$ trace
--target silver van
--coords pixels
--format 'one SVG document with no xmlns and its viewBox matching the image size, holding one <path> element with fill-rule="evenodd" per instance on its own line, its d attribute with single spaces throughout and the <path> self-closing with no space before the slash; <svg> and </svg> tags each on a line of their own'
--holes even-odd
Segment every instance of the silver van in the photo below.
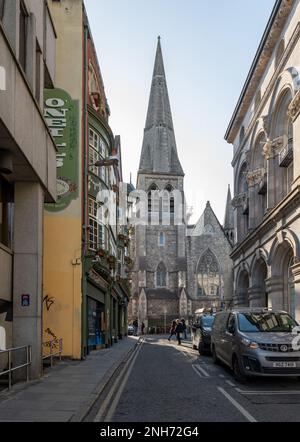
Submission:
<svg viewBox="0 0 300 442">
<path fill-rule="evenodd" d="M 300 335 L 296 334 L 300 328 L 294 319 L 286 312 L 267 309 L 249 309 L 235 309 L 230 311 L 218 313 L 215 318 L 211 338 L 211 349 L 214 362 L 217 363 L 221 361 L 227 365 L 233 370 L 235 378 L 242 383 L 249 376 L 296 376 L 300 381 Z"/>
</svg>

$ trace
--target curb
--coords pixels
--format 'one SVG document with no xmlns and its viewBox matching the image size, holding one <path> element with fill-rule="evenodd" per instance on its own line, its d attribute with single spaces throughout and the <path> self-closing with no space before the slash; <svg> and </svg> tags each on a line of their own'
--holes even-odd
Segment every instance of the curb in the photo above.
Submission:
<svg viewBox="0 0 300 442">
<path fill-rule="evenodd" d="M 109 382 L 110 382 L 121 365 L 124 364 L 140 343 L 142 338 L 140 336 L 139 338 L 133 347 L 127 352 L 123 358 L 115 363 L 108 371 L 104 376 L 98 385 L 98 386 L 92 394 L 92 399 L 86 403 L 86 406 L 82 407 L 79 411 L 75 413 L 69 422 L 82 422 L 85 418 L 88 415 Z"/>
</svg>

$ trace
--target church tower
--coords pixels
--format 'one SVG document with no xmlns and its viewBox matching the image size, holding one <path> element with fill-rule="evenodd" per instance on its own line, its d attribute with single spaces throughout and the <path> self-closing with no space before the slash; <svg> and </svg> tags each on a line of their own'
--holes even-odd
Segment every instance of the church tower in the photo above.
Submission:
<svg viewBox="0 0 300 442">
<path fill-rule="evenodd" d="M 160 36 L 158 41 L 150 95 L 137 181 L 137 191 L 143 191 L 147 208 L 145 225 L 136 226 L 135 245 L 135 268 L 133 274 L 133 297 L 131 313 L 132 319 L 137 318 L 148 327 L 157 327 L 163 329 L 165 325 L 169 326 L 170 320 L 180 316 L 188 316 L 188 302 L 185 290 L 186 284 L 185 215 L 184 192 L 184 173 L 178 157 L 173 123 L 162 54 Z"/>
</svg>

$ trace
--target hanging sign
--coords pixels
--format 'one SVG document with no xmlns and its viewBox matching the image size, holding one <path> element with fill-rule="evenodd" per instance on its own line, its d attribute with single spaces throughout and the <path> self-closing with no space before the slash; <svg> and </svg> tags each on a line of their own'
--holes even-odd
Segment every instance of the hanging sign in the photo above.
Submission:
<svg viewBox="0 0 300 442">
<path fill-rule="evenodd" d="M 73 200 L 77 199 L 79 194 L 78 189 L 78 183 L 79 135 L 79 114 L 78 101 L 74 101 L 66 91 L 59 89 L 46 89 L 44 93 L 45 100 L 44 105 L 44 116 L 56 144 L 58 150 L 57 155 L 57 203 L 44 205 L 47 211 L 54 212 L 58 212 L 66 209 Z"/>
</svg>

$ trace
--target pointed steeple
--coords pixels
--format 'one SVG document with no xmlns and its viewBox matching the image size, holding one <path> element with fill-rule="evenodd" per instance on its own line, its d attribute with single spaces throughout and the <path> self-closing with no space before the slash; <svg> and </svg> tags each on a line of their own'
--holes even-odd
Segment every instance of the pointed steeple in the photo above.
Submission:
<svg viewBox="0 0 300 442">
<path fill-rule="evenodd" d="M 227 200 L 226 205 L 224 221 L 224 225 L 223 226 L 225 233 L 227 237 L 230 241 L 232 244 L 234 237 L 234 213 L 232 203 L 232 198 L 231 193 L 230 186 L 229 184 L 228 189 Z"/>
<path fill-rule="evenodd" d="M 160 37 L 158 37 L 158 41 L 154 68 L 149 102 L 141 156 L 140 160 L 139 173 L 154 173 L 175 175 L 180 176 L 184 175 L 178 156 L 170 104 L 169 99 L 165 73 L 162 52 L 161 48 Z"/>
</svg>

